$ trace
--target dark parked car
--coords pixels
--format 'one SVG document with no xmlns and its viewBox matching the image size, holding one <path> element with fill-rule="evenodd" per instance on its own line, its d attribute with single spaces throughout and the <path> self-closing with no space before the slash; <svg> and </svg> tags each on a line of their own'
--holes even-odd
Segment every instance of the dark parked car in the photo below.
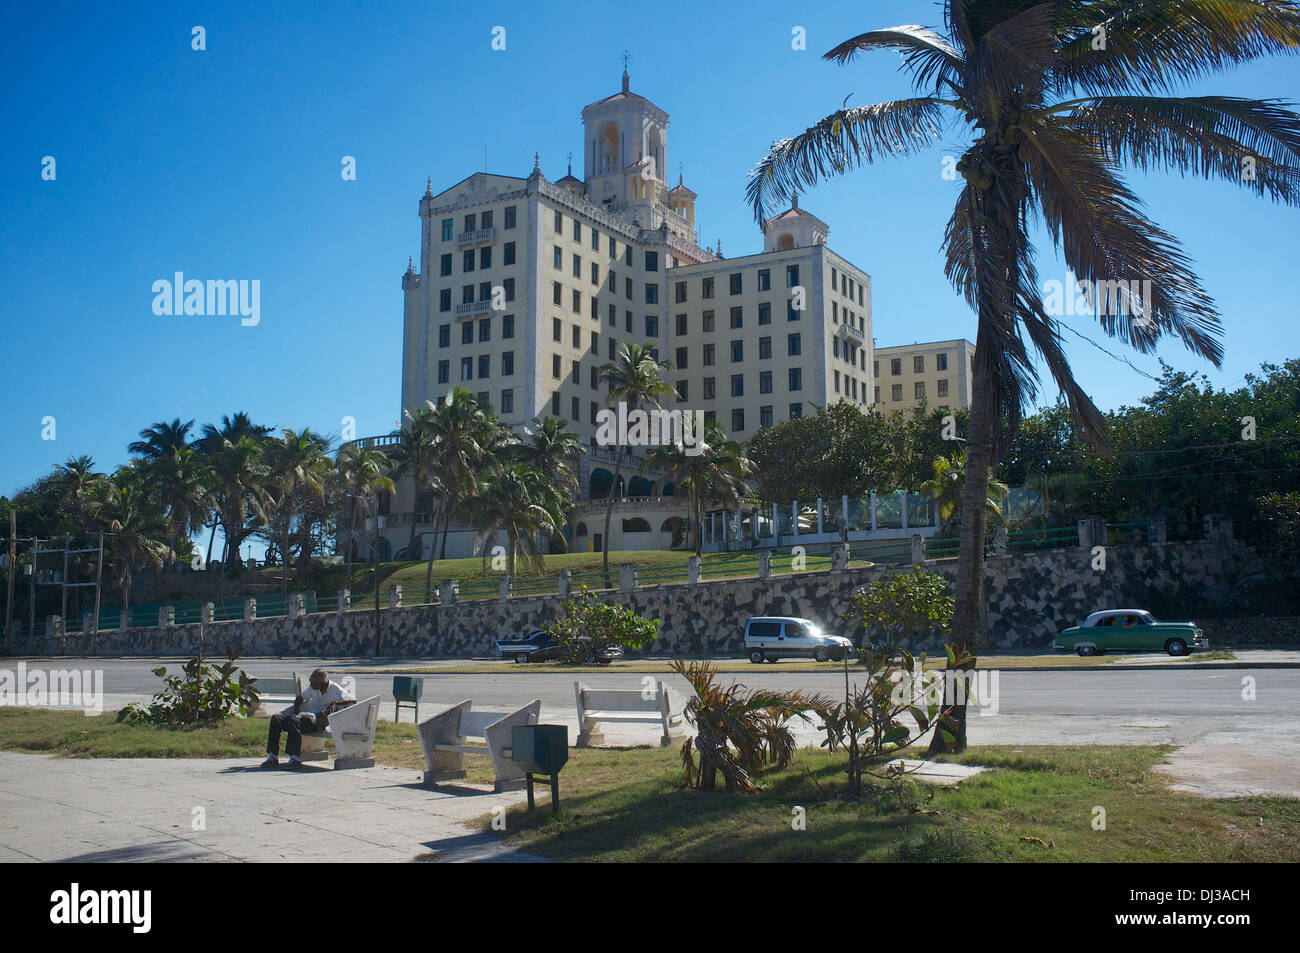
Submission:
<svg viewBox="0 0 1300 953">
<path fill-rule="evenodd" d="M 496 640 L 497 651 L 503 658 L 512 657 L 517 664 L 560 659 L 566 656 L 569 646 L 556 642 L 547 631 L 536 631 L 521 639 L 502 639 Z M 579 651 L 579 658 L 581 662 L 608 664 L 624 655 L 623 648 L 616 646 L 606 646 L 601 648 Z"/>
</svg>

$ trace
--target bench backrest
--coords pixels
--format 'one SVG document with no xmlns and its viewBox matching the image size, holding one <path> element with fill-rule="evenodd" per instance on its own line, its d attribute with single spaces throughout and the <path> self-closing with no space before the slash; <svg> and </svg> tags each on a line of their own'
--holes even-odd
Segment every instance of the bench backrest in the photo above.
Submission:
<svg viewBox="0 0 1300 953">
<path fill-rule="evenodd" d="M 486 728 L 510 714 L 510 712 L 482 711 L 469 710 L 461 713 L 458 732 L 461 736 L 470 737 L 483 737 Z"/>
<path fill-rule="evenodd" d="M 261 695 L 283 695 L 295 697 L 301 693 L 301 682 L 296 673 L 291 678 L 257 677 L 253 687 Z"/>
<path fill-rule="evenodd" d="M 580 687 L 583 710 L 591 711 L 662 712 L 664 703 L 658 691 L 649 698 L 644 697 L 640 690 L 600 690 Z"/>
</svg>

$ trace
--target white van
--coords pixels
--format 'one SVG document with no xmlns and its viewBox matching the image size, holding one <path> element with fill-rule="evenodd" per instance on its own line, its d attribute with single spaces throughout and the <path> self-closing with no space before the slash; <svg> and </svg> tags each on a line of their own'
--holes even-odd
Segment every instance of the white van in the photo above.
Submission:
<svg viewBox="0 0 1300 953">
<path fill-rule="evenodd" d="M 751 662 L 758 663 L 765 661 L 775 662 L 780 659 L 801 657 L 812 658 L 819 662 L 844 659 L 853 646 L 849 639 L 825 633 L 817 624 L 808 619 L 792 617 L 755 617 L 747 622 L 744 639 L 746 651 Z"/>
</svg>

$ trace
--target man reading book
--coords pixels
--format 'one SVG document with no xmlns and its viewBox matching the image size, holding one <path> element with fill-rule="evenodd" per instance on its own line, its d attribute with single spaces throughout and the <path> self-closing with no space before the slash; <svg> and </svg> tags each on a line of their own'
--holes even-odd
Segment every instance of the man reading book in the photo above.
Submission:
<svg viewBox="0 0 1300 953">
<path fill-rule="evenodd" d="M 282 731 L 287 733 L 286 751 L 289 757 L 288 767 L 297 769 L 302 766 L 301 755 L 302 733 L 323 730 L 328 724 L 329 716 L 338 709 L 354 702 L 354 695 L 338 684 L 330 681 L 325 670 L 317 669 L 311 673 L 308 689 L 296 698 L 292 706 L 271 717 L 267 745 L 268 757 L 260 766 L 264 768 L 276 767 L 279 763 L 279 739 Z"/>
</svg>

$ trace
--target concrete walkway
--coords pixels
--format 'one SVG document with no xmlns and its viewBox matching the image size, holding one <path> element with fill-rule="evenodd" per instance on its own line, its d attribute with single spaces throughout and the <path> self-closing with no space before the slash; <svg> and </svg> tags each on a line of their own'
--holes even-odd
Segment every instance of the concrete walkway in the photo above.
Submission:
<svg viewBox="0 0 1300 953">
<path fill-rule="evenodd" d="M 448 788 L 435 792 L 420 787 L 418 771 L 385 767 L 340 772 L 311 766 L 299 771 L 257 769 L 257 760 L 164 759 L 72 759 L 0 751 L 0 862 L 242 861 L 261 862 L 405 862 L 432 853 L 447 861 L 535 861 L 541 859 L 502 848 L 498 835 L 471 828 L 470 820 L 525 800 L 523 791 L 498 795 L 483 787 Z"/>
</svg>

